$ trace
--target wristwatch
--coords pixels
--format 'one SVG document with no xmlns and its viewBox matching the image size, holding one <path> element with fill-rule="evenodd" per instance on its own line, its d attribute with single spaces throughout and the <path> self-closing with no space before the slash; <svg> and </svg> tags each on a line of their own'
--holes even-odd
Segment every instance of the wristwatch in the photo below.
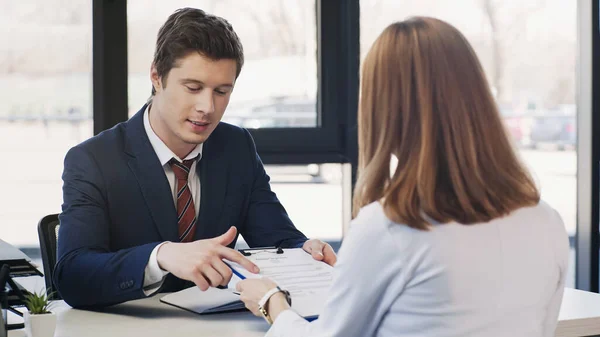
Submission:
<svg viewBox="0 0 600 337">
<path fill-rule="evenodd" d="M 291 307 L 291 297 L 289 291 L 281 289 L 279 286 L 277 286 L 266 293 L 261 299 L 258 303 L 259 310 L 265 319 L 269 324 L 273 324 L 273 321 L 268 313 L 267 306 L 270 299 L 274 294 L 281 292 L 285 297 L 287 302 Z"/>
</svg>

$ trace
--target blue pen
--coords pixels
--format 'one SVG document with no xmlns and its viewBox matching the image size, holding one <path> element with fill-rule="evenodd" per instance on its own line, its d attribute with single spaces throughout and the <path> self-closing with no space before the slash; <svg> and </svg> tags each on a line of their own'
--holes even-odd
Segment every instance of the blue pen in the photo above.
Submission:
<svg viewBox="0 0 600 337">
<path fill-rule="evenodd" d="M 233 273 L 241 279 L 243 280 L 247 278 L 246 277 L 236 270 L 228 263 L 224 261 L 225 264 L 231 269 Z"/>
</svg>

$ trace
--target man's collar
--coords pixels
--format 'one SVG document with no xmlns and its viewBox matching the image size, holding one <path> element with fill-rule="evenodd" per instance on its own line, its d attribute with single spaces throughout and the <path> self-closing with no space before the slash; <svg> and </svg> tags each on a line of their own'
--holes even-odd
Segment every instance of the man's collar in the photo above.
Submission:
<svg viewBox="0 0 600 337">
<path fill-rule="evenodd" d="M 173 153 L 168 147 L 156 134 L 152 128 L 150 122 L 149 117 L 150 105 L 149 103 L 144 112 L 143 120 L 144 122 L 144 127 L 150 142 L 162 166 L 163 166 L 167 163 L 173 158 L 181 162 L 184 160 L 188 160 L 197 157 L 197 161 L 201 159 L 202 155 L 203 144 L 198 144 L 183 160 Z"/>
</svg>

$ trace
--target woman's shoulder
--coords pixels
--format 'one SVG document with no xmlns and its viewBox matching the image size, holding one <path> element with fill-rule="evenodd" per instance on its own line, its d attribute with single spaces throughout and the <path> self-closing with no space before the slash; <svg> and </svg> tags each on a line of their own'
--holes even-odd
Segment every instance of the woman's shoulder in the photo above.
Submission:
<svg viewBox="0 0 600 337">
<path fill-rule="evenodd" d="M 362 207 L 359 211 L 356 217 L 351 224 L 351 229 L 360 231 L 363 230 L 373 231 L 382 230 L 389 227 L 393 222 L 385 216 L 385 212 L 381 203 L 376 201 Z"/>
<path fill-rule="evenodd" d="M 544 201 L 540 201 L 537 205 L 521 209 L 514 212 L 511 216 L 522 217 L 514 222 L 517 224 L 527 223 L 536 226 L 535 236 L 537 240 L 543 240 L 549 243 L 553 250 L 556 258 L 561 268 L 566 269 L 568 264 L 570 247 L 568 235 L 563 221 L 559 213 L 549 204 Z"/>
<path fill-rule="evenodd" d="M 547 226 L 551 226 L 562 231 L 564 228 L 564 224 L 561 216 L 551 205 L 541 199 L 538 204 L 533 206 L 521 208 L 513 212 L 509 217 L 520 218 L 525 218 L 540 222 Z"/>
<path fill-rule="evenodd" d="M 355 219 L 353 219 L 357 222 L 361 222 L 361 220 L 374 219 L 385 220 L 382 218 L 386 218 L 382 205 L 377 201 L 376 201 L 362 207 L 359 211 Z"/>
<path fill-rule="evenodd" d="M 544 221 L 539 223 L 545 227 L 548 227 L 543 230 L 552 233 L 557 240 L 566 241 L 562 239 L 569 237 L 566 231 L 565 225 L 561 216 L 556 209 L 554 209 L 551 205 L 541 199 L 537 206 L 529 207 L 528 211 L 531 212 L 531 218 L 536 219 L 542 220 Z"/>
<path fill-rule="evenodd" d="M 353 235 L 357 235 L 363 238 L 363 240 L 378 240 L 383 236 L 392 238 L 392 241 L 398 242 L 403 242 L 407 243 L 413 240 L 398 240 L 399 237 L 405 238 L 408 236 L 412 237 L 417 236 L 423 231 L 415 229 L 403 224 L 396 223 L 387 217 L 381 203 L 376 201 L 361 208 L 355 219 L 351 223 L 350 233 Z"/>
</svg>

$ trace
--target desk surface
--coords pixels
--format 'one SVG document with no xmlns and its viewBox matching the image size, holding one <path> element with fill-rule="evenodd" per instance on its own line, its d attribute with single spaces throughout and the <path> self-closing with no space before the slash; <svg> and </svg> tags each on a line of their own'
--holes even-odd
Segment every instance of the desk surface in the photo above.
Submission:
<svg viewBox="0 0 600 337">
<path fill-rule="evenodd" d="M 587 292 L 574 289 L 566 288 L 564 294 L 559 317 L 559 321 L 556 332 L 556 336 L 565 337 L 572 337 L 600 335 L 600 294 Z"/>
<path fill-rule="evenodd" d="M 72 309 L 62 301 L 54 310 L 58 316 L 55 337 L 93 337 L 120 336 L 169 337 L 188 336 L 201 337 L 205 336 L 240 337 L 262 337 L 268 329 L 268 325 L 262 318 L 256 317 L 248 312 L 236 312 L 206 315 L 199 315 L 159 302 L 159 298 L 165 295 L 160 294 L 151 298 L 132 301 L 104 309 L 100 311 L 91 311 Z M 23 329 L 9 332 L 9 337 L 25 337 L 27 333 Z"/>
<path fill-rule="evenodd" d="M 267 323 L 261 318 L 256 317 L 248 312 L 242 312 L 206 315 L 198 315 L 161 303 L 158 299 L 163 295 L 159 295 L 151 298 L 133 301 L 105 309 L 101 312 L 86 311 L 73 309 L 62 302 L 55 309 L 58 315 L 58 319 L 55 337 L 104 336 L 132 336 L 132 333 L 146 337 L 183 336 L 192 336 L 253 337 L 264 336 L 268 328 Z M 572 289 L 565 289 L 556 335 L 562 337 L 600 335 L 600 295 Z M 9 337 L 26 337 L 24 330 L 18 330 L 9 332 Z"/>
</svg>

